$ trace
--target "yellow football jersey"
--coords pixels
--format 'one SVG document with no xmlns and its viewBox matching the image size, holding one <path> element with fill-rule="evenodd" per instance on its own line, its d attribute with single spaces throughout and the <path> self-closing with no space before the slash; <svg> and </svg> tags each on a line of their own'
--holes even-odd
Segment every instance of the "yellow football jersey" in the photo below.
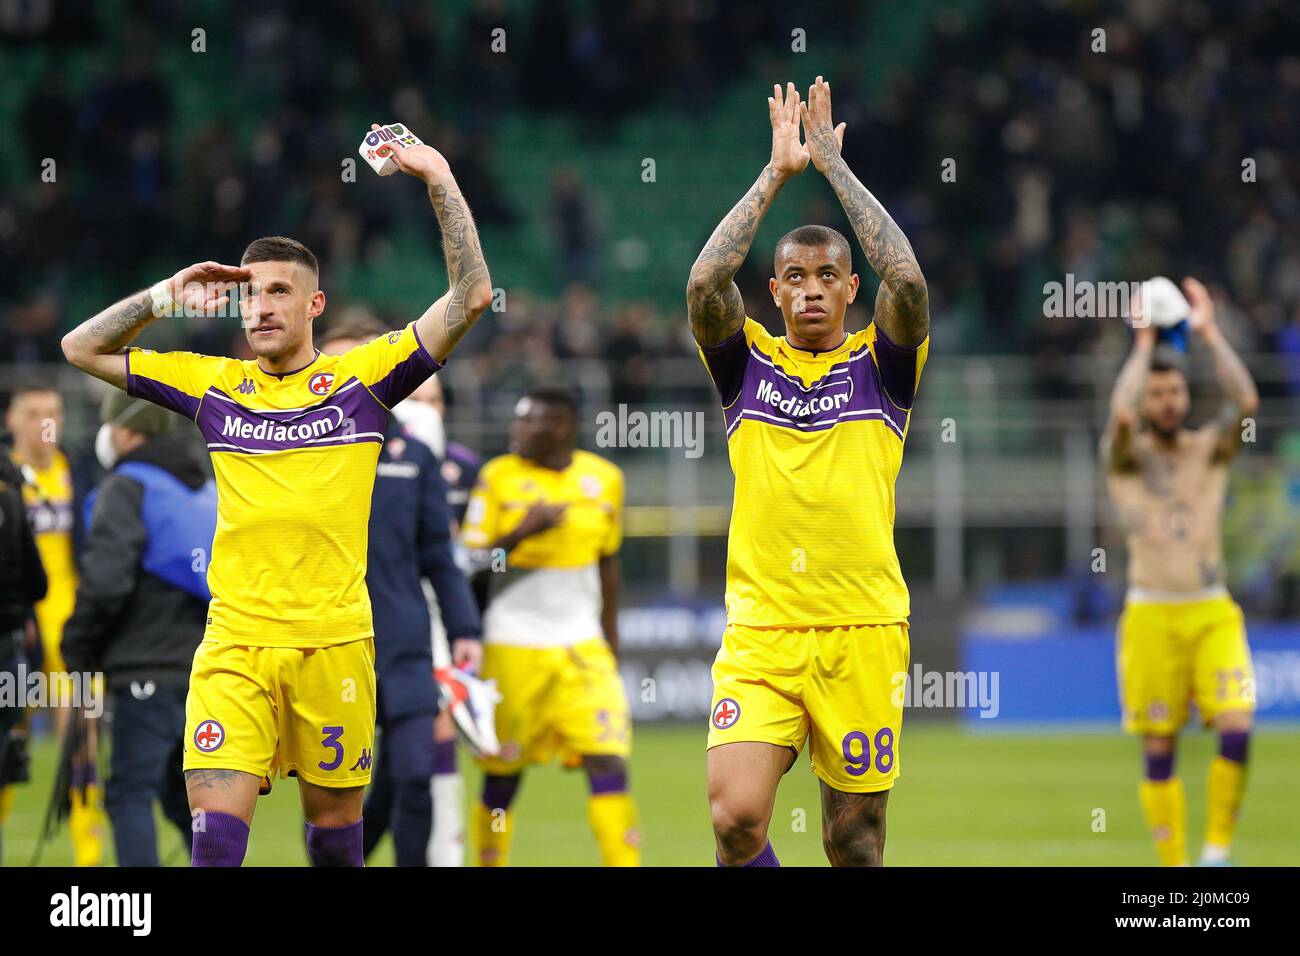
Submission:
<svg viewBox="0 0 1300 956">
<path fill-rule="evenodd" d="M 325 647 L 374 635 L 365 576 L 371 494 L 389 410 L 441 366 L 420 343 L 413 323 L 335 357 L 318 352 L 309 366 L 279 376 L 263 371 L 257 362 L 179 352 L 160 353 L 132 348 L 127 353 L 127 390 L 195 420 L 211 453 L 218 490 L 218 521 L 207 579 L 212 593 L 205 639 L 244 645 L 272 647 Z"/>
<path fill-rule="evenodd" d="M 618 466 L 590 452 L 576 449 L 568 467 L 559 471 L 540 466 L 512 453 L 491 460 L 482 467 L 467 509 L 463 531 L 464 543 L 471 549 L 486 548 L 503 535 L 515 529 L 531 506 L 539 502 L 568 505 L 558 525 L 523 540 L 489 576 L 492 595 L 483 622 L 487 642 L 539 647 L 570 645 L 602 635 L 598 562 L 601 557 L 615 554 L 621 545 L 624 478 Z"/>
<path fill-rule="evenodd" d="M 35 480 L 24 484 L 23 495 L 28 517 L 48 581 L 47 595 L 34 606 L 45 653 L 47 670 L 54 672 L 64 670 L 60 649 L 62 629 L 74 609 L 77 578 L 73 539 L 75 496 L 71 467 L 62 451 L 56 451 L 49 465 L 41 470 L 27 464 L 28 473 Z M 15 456 L 15 463 L 23 463 Z"/>
<path fill-rule="evenodd" d="M 912 350 L 892 344 L 872 324 L 831 351 L 816 353 L 798 349 L 747 317 L 741 330 L 723 344 L 700 351 L 722 398 L 730 461 L 736 482 L 729 534 L 726 603 L 729 623 L 753 627 L 831 627 L 904 622 L 909 614 L 909 598 L 894 547 L 895 488 L 914 393 L 928 353 L 929 338 Z"/>
</svg>

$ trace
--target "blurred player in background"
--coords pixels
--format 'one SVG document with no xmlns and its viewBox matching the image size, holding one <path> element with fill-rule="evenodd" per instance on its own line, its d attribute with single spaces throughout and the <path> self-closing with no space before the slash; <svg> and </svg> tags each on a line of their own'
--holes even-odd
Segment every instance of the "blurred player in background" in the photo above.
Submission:
<svg viewBox="0 0 1300 956">
<path fill-rule="evenodd" d="M 427 379 L 409 398 L 394 409 L 394 414 L 406 429 L 430 446 L 441 461 L 441 473 L 446 488 L 455 548 L 462 554 L 461 529 L 470 494 L 481 468 L 481 459 L 469 448 L 448 438 L 445 427 L 445 395 L 439 377 Z M 443 707 L 434 720 L 435 760 L 432 788 L 434 818 L 428 850 L 428 865 L 438 867 L 463 866 L 465 858 L 464 787 L 457 756 L 457 731 L 449 708 Z M 436 673 L 452 664 L 450 647 L 434 589 L 426 580 L 423 588 L 431 607 L 433 662 Z M 483 588 L 475 585 L 474 593 L 479 611 L 485 606 Z"/>
<path fill-rule="evenodd" d="M 480 802 L 474 805 L 472 829 L 480 866 L 507 866 L 514 823 L 510 809 L 525 767 L 561 756 L 582 764 L 590 782 L 589 819 L 606 866 L 636 866 L 640 860 L 636 810 L 628 789 L 627 759 L 632 751 L 630 709 L 615 661 L 624 491 L 623 473 L 613 463 L 576 447 L 579 407 L 577 396 L 565 387 L 535 387 L 517 404 L 509 453 L 485 463 L 466 512 L 464 538 L 489 584 L 485 621 L 484 679 L 495 680 L 503 698 L 495 713 L 501 755 L 481 761 L 486 775 Z"/>
<path fill-rule="evenodd" d="M 470 211 L 445 158 L 429 145 L 398 149 L 392 155 L 400 170 L 423 181 L 441 230 L 449 288 L 423 315 L 403 328 L 335 358 L 313 347 L 312 326 L 325 307 L 316 258 L 303 244 L 279 236 L 257 240 L 247 248 L 239 267 L 205 261 L 111 306 L 63 337 L 67 359 L 96 377 L 196 420 L 209 446 L 219 489 L 219 524 L 208 575 L 212 594 L 206 633 L 194 660 L 187 706 L 185 769 L 192 811 L 200 811 L 192 858 L 193 865 L 235 866 L 243 861 L 257 795 L 274 770 L 297 776 L 307 828 L 308 853 L 313 865 L 363 865 L 362 800 L 371 772 L 375 716 L 373 622 L 365 584 L 367 525 L 376 468 L 389 410 L 438 369 L 491 302 L 491 283 Z M 239 301 L 246 337 L 256 359 L 246 361 L 181 352 L 159 353 L 126 347 L 150 321 L 179 310 L 210 315 L 228 305 L 233 287 L 248 283 Z"/>
<path fill-rule="evenodd" d="M 69 456 L 60 446 L 64 424 L 64 406 L 61 394 L 49 383 L 28 383 L 15 390 L 6 414 L 6 425 L 13 436 L 12 458 L 25 474 L 24 497 L 49 584 L 46 597 L 36 604 L 36 623 L 40 634 L 44 669 L 50 677 L 51 687 L 60 686 L 55 701 L 67 701 L 66 667 L 60 649 L 64 625 L 73 611 L 77 584 L 77 552 L 83 536 L 82 503 L 91 481 L 88 465 Z M 78 716 L 75 730 L 79 743 L 68 756 L 76 763 L 75 786 L 67 793 L 69 830 L 76 866 L 96 866 L 102 861 L 105 817 L 96 764 L 97 730 L 95 722 Z M 52 709 L 56 736 L 63 738 L 69 722 L 71 708 L 56 705 Z"/>
<path fill-rule="evenodd" d="M 1163 865 L 1187 864 L 1184 789 L 1174 770 L 1176 738 L 1194 700 L 1203 721 L 1219 733 L 1219 752 L 1210 765 L 1208 785 L 1208 821 L 1201 863 L 1226 864 L 1244 791 L 1249 738 L 1255 705 L 1254 682 L 1242 611 L 1226 591 L 1220 528 L 1231 463 L 1243 442 L 1244 419 L 1255 414 L 1259 399 L 1252 377 L 1215 322 L 1213 300 L 1199 280 L 1189 278 L 1183 281 L 1191 313 L 1186 323 L 1209 350 L 1225 403 L 1213 421 L 1195 430 L 1186 426 L 1191 397 L 1179 344 L 1186 345 L 1185 326 L 1161 333 L 1143 316 L 1144 303 L 1134 309 L 1135 342 L 1114 386 L 1102 452 L 1111 496 L 1124 528 L 1129 552 L 1127 597 L 1118 628 L 1118 668 L 1125 730 L 1143 737 L 1146 769 L 1139 796 Z"/>
<path fill-rule="evenodd" d="M 818 77 L 804 105 L 792 83 L 768 100 L 773 139 L 771 158 L 754 185 L 717 227 L 691 270 L 688 287 L 689 323 L 723 404 L 730 458 L 736 484 L 728 547 L 726 631 L 713 668 L 714 694 L 708 745 L 708 790 L 719 866 L 779 866 L 767 834 L 778 784 L 810 737 L 811 766 L 821 785 L 823 846 L 833 865 L 882 865 L 888 792 L 898 777 L 902 703 L 894 677 L 907 671 L 909 598 L 893 544 L 894 490 L 915 391 L 928 351 L 928 291 L 910 243 L 882 206 L 850 171 L 840 154 L 845 125 L 831 122 L 830 85 Z M 800 227 L 778 241 L 770 291 L 785 320 L 786 336 L 775 338 L 747 315 L 735 277 L 777 192 L 811 161 L 832 186 L 880 283 L 872 326 L 849 336 L 844 326 L 846 308 L 859 291 L 848 241 L 822 225 Z"/>
<path fill-rule="evenodd" d="M 395 411 L 386 428 L 371 507 L 366 582 L 374 617 L 379 718 L 382 746 L 375 752 L 376 772 L 365 806 L 365 850 L 368 857 L 386 830 L 391 830 L 397 866 L 426 866 L 436 808 L 433 780 L 436 762 L 434 723 L 439 710 L 431 642 L 431 614 L 423 586 L 427 583 L 438 598 L 435 604 L 454 637 L 450 656 L 471 664 L 481 660 L 481 626 L 473 596 L 452 552 L 451 519 L 438 459 L 430 448 L 399 421 L 403 416 Z M 333 325 L 321 347 L 326 354 L 341 355 L 388 331 L 378 321 L 360 317 Z M 410 397 L 395 408 L 410 404 Z"/>
<path fill-rule="evenodd" d="M 34 644 L 34 604 L 46 595 L 47 581 L 24 499 L 24 481 L 19 469 L 10 459 L 5 446 L 0 443 L 0 566 L 6 570 L 0 577 L 0 677 L 17 685 L 20 674 L 26 672 L 30 643 Z M 0 786 L 9 792 L 13 785 L 28 781 L 25 693 L 18 693 L 15 700 L 0 702 Z M 0 835 L 6 821 L 5 808 L 0 808 Z M 0 837 L 0 866 L 3 862 L 3 841 Z"/>
</svg>

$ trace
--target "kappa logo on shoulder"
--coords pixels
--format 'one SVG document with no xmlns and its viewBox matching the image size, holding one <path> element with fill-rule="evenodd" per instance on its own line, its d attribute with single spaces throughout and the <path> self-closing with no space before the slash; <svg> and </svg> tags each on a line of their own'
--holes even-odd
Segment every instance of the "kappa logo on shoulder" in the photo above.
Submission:
<svg viewBox="0 0 1300 956">
<path fill-rule="evenodd" d="M 236 388 L 236 391 L 245 395 L 253 394 L 255 391 L 255 384 L 252 379 L 245 377 Z"/>
<path fill-rule="evenodd" d="M 309 383 L 309 387 L 312 393 L 318 395 L 325 395 L 329 393 L 334 381 L 334 373 L 324 372 L 313 376 Z"/>
</svg>

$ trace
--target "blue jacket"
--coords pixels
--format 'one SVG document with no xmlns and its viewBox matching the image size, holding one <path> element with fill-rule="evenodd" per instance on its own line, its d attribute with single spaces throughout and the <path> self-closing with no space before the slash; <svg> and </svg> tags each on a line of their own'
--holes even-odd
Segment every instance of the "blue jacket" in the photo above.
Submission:
<svg viewBox="0 0 1300 956">
<path fill-rule="evenodd" d="M 456 565 L 453 554 L 446 486 L 440 474 L 440 462 L 429 447 L 408 434 L 395 421 L 390 423 L 380 455 L 370 514 L 367 583 L 373 609 L 380 720 L 391 720 L 410 715 L 437 712 L 436 686 L 432 675 L 431 620 L 421 581 L 426 577 L 432 585 L 449 639 L 481 636 L 481 623 L 467 579 Z"/>
</svg>

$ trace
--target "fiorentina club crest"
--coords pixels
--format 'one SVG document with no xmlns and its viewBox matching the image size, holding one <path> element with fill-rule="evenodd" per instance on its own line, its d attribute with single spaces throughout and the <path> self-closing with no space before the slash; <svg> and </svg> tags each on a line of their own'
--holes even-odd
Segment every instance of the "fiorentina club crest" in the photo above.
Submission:
<svg viewBox="0 0 1300 956">
<path fill-rule="evenodd" d="M 309 387 L 313 394 L 320 395 L 324 395 L 328 394 L 334 381 L 334 373 L 327 373 L 314 374 L 309 383 Z"/>
<path fill-rule="evenodd" d="M 730 698 L 721 698 L 714 707 L 712 714 L 712 722 L 714 727 L 719 730 L 725 730 L 734 725 L 739 718 L 740 710 L 737 702 Z"/>
<path fill-rule="evenodd" d="M 196 728 L 194 735 L 194 745 L 200 752 L 209 753 L 215 751 L 224 743 L 225 735 L 224 729 L 220 723 L 211 719 L 207 719 L 200 722 Z"/>
</svg>

